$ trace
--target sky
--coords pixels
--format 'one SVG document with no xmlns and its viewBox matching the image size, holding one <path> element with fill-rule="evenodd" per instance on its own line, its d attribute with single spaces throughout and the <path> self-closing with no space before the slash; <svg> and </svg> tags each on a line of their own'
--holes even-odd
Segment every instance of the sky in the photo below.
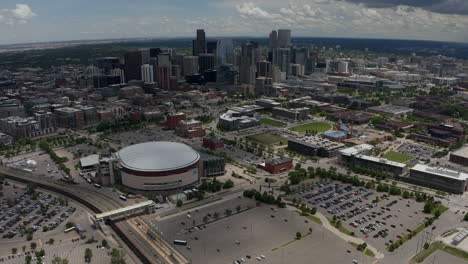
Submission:
<svg viewBox="0 0 468 264">
<path fill-rule="evenodd" d="M 252 36 L 267 37 L 271 29 L 286 28 L 293 30 L 293 37 L 340 37 L 365 38 L 419 39 L 445 41 L 468 42 L 468 0 L 245 0 L 55 0 L 0 0 L 0 44 L 70 40 L 145 37 L 194 37 L 196 28 L 204 28 L 208 37 L 241 36 Z"/>
</svg>

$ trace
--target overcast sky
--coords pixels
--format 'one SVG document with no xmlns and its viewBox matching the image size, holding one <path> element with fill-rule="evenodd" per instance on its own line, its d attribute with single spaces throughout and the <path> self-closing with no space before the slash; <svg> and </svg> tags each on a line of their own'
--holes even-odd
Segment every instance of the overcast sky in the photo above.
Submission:
<svg viewBox="0 0 468 264">
<path fill-rule="evenodd" d="M 209 36 L 267 36 L 272 29 L 281 28 L 291 28 L 294 36 L 420 39 L 468 42 L 468 0 L 277 0 L 90 0 L 25 0 L 21 2 L 17 0 L 0 0 L 0 44 L 24 42 L 134 37 L 193 37 L 197 28 L 204 28 Z"/>
</svg>

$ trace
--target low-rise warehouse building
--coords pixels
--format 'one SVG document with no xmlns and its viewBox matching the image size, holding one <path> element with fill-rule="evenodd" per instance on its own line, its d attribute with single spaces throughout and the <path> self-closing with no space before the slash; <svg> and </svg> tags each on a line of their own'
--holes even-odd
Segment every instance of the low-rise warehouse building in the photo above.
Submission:
<svg viewBox="0 0 468 264">
<path fill-rule="evenodd" d="M 280 107 L 274 107 L 272 111 L 273 117 L 281 117 L 296 121 L 299 120 L 304 120 L 308 118 L 310 111 L 310 109 L 305 107 L 304 108 L 300 108 L 288 109 Z"/>
<path fill-rule="evenodd" d="M 458 194 L 464 193 L 467 189 L 467 184 L 468 174 L 461 171 L 457 171 L 455 170 L 442 167 L 432 166 L 418 164 L 412 168 L 411 168 L 409 176 L 408 181 L 415 184 L 425 186 L 431 188 Z"/>
<path fill-rule="evenodd" d="M 280 157 L 280 158 L 269 160 L 262 164 L 259 164 L 258 167 L 267 171 L 272 174 L 276 174 L 290 170 L 293 168 L 293 159 L 286 157 Z"/>
<path fill-rule="evenodd" d="M 415 110 L 414 109 L 401 106 L 392 105 L 388 104 L 389 105 L 384 105 L 376 106 L 368 108 L 368 110 L 373 112 L 386 114 L 396 116 L 400 116 L 406 114 L 411 113 Z"/>
</svg>

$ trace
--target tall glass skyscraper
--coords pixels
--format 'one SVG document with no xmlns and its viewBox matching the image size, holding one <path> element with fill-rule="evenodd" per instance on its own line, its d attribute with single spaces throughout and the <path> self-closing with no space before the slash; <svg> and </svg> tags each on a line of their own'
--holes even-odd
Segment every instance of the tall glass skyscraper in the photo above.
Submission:
<svg viewBox="0 0 468 264">
<path fill-rule="evenodd" d="M 233 43 L 231 39 L 222 39 L 218 40 L 216 53 L 218 62 L 217 64 L 219 65 L 226 64 L 233 64 L 234 58 L 234 47 Z"/>
</svg>

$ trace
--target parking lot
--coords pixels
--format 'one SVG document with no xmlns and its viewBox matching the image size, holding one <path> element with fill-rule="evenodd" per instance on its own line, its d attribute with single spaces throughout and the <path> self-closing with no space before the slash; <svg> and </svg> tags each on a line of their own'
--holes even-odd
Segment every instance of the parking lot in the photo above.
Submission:
<svg viewBox="0 0 468 264">
<path fill-rule="evenodd" d="M 29 229 L 30 229 L 35 236 L 39 236 L 56 228 L 63 223 L 67 221 L 72 214 L 76 211 L 76 207 L 68 206 L 68 201 L 61 199 L 42 193 L 37 193 L 37 199 L 35 200 L 22 189 L 17 188 L 5 199 L 1 199 L 0 204 L 0 233 L 3 239 L 11 239 L 16 238 L 16 240 Z M 22 239 L 26 240 L 25 235 Z"/>
<path fill-rule="evenodd" d="M 418 158 L 416 159 L 424 160 L 431 159 L 433 154 L 438 151 L 436 149 L 421 145 L 417 144 L 402 144 L 398 149 L 398 151 L 404 154 L 412 156 Z"/>
<path fill-rule="evenodd" d="M 361 187 L 355 187 L 349 184 L 344 184 L 336 182 L 332 182 L 327 184 L 318 184 L 302 193 L 292 196 L 292 198 L 301 199 L 301 201 L 310 207 L 317 207 L 317 210 L 330 218 L 336 217 L 342 222 L 342 226 L 375 247 L 382 251 L 386 250 L 386 247 L 394 241 L 419 226 L 428 215 L 424 214 L 422 211 L 424 204 L 410 199 L 404 199 L 399 196 L 391 196 Z"/>
<path fill-rule="evenodd" d="M 179 251 L 190 259 L 194 264 L 203 263 L 232 263 L 236 260 L 243 261 L 247 263 L 284 263 L 293 259 L 295 264 L 309 263 L 314 254 L 320 254 L 320 263 L 351 263 L 355 258 L 361 263 L 371 263 L 371 258 L 364 256 L 361 252 L 357 252 L 353 247 L 316 223 L 290 210 L 264 205 L 255 208 L 255 201 L 245 198 L 237 198 L 228 202 L 218 204 L 158 222 L 154 223 L 168 241 L 180 240 L 188 242 L 186 246 L 182 245 L 176 246 Z M 252 207 L 253 208 L 224 218 L 224 209 L 230 209 L 234 212 L 237 205 L 242 205 L 242 208 Z M 204 223 L 202 219 L 208 214 L 212 215 L 217 211 L 220 215 L 220 220 Z M 304 237 L 300 240 L 295 240 L 296 232 L 300 232 Z M 312 235 L 307 235 L 311 227 L 313 231 Z M 195 221 L 195 228 L 191 221 Z M 331 254 L 322 254 L 327 251 Z"/>
</svg>

